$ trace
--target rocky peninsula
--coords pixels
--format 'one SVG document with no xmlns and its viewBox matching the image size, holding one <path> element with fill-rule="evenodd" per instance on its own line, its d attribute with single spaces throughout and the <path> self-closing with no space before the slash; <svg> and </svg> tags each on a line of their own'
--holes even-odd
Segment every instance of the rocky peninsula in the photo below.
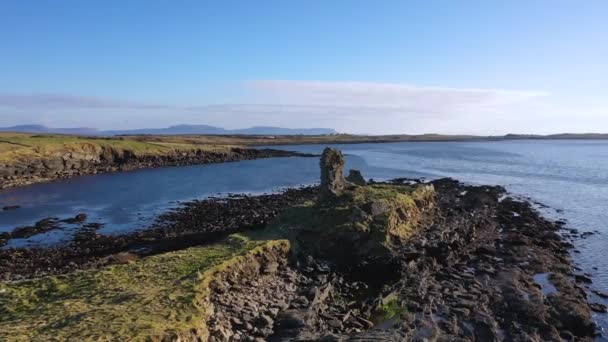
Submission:
<svg viewBox="0 0 608 342">
<path fill-rule="evenodd" d="M 219 198 L 192 202 L 160 217 L 154 227 L 123 236 L 104 236 L 96 234 L 93 223 L 80 216 L 82 231 L 69 244 L 43 249 L 2 249 L 0 261 L 0 340 L 22 340 L 273 341 L 593 341 L 597 334 L 583 285 L 584 275 L 576 274 L 569 255 L 570 244 L 562 232 L 562 224 L 544 219 L 530 203 L 510 197 L 502 187 L 465 185 L 449 178 L 426 182 L 404 178 L 380 183 L 367 180 L 356 170 L 343 177 L 344 158 L 338 150 L 326 149 L 321 159 L 321 186 L 289 190 L 281 194 Z"/>
</svg>

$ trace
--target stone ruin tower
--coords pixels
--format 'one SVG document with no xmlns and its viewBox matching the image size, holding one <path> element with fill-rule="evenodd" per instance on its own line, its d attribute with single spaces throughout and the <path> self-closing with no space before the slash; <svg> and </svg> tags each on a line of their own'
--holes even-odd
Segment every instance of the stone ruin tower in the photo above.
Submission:
<svg viewBox="0 0 608 342">
<path fill-rule="evenodd" d="M 324 150 L 320 160 L 321 176 L 321 183 L 320 190 L 322 199 L 323 198 L 339 196 L 343 191 L 347 185 L 343 174 L 344 164 L 345 164 L 343 155 L 339 150 L 329 147 Z"/>
</svg>

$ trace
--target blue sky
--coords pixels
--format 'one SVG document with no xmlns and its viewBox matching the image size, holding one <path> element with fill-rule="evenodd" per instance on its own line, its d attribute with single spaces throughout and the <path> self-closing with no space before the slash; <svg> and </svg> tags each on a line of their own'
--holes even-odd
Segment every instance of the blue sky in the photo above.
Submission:
<svg viewBox="0 0 608 342">
<path fill-rule="evenodd" d="M 0 0 L 0 126 L 37 122 L 53 126 L 113 128 L 159 127 L 182 123 L 217 125 L 232 128 L 256 125 L 276 125 L 290 127 L 331 127 L 345 132 L 368 133 L 422 133 L 427 132 L 493 134 L 516 132 L 608 131 L 608 1 L 305 1 L 14 1 Z"/>
</svg>

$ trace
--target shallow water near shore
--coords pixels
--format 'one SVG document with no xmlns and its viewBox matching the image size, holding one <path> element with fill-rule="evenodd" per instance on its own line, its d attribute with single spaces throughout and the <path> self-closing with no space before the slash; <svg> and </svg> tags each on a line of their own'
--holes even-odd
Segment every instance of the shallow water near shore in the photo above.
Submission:
<svg viewBox="0 0 608 342">
<path fill-rule="evenodd" d="M 499 141 L 494 142 L 404 143 L 335 145 L 346 154 L 347 168 L 360 169 L 366 177 L 382 180 L 398 177 L 416 177 L 436 178 L 449 176 L 469 183 L 503 185 L 513 194 L 530 198 L 549 207 L 540 209 L 548 218 L 566 218 L 568 228 L 575 228 L 583 232 L 600 232 L 574 242 L 579 253 L 573 253 L 577 266 L 594 277 L 593 289 L 608 292 L 608 265 L 605 261 L 608 248 L 608 141 Z M 293 158 L 265 159 L 232 163 L 155 169 L 83 177 L 7 190 L 0 192 L 0 206 L 21 205 L 19 209 L 0 212 L 0 232 L 9 231 L 18 226 L 30 225 L 46 217 L 68 218 L 80 213 L 87 213 L 90 222 L 104 223 L 99 233 L 118 233 L 144 228 L 152 222 L 156 214 L 180 204 L 176 202 L 232 193 L 260 193 L 277 191 L 282 188 L 315 183 L 318 178 L 318 158 Z M 9 246 L 55 243 L 62 240 L 74 228 L 68 227 L 24 239 L 16 239 L 9 242 Z M 272 147 L 310 153 L 320 153 L 325 146 L 318 145 Z M 599 315 L 598 320 L 603 327 L 608 327 L 605 315 Z M 591 301 L 606 302 L 597 296 Z"/>
</svg>

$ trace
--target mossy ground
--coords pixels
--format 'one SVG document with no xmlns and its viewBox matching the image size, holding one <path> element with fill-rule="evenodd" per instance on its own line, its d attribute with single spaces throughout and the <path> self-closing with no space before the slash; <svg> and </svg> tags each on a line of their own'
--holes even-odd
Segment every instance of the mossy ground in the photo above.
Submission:
<svg viewBox="0 0 608 342">
<path fill-rule="evenodd" d="M 289 210 L 277 220 L 273 225 L 275 229 L 292 230 L 296 229 L 314 232 L 333 232 L 338 231 L 377 234 L 384 236 L 389 233 L 400 238 L 407 238 L 415 229 L 421 218 L 422 207 L 426 206 L 431 202 L 434 192 L 431 187 L 421 186 L 375 184 L 377 185 L 358 186 L 348 191 L 339 198 L 333 201 L 317 203 L 310 202 L 298 207 Z M 365 220 L 358 220 L 353 218 L 353 208 L 360 208 L 371 202 L 380 203 L 388 208 L 386 212 L 374 218 L 371 217 Z"/>
<path fill-rule="evenodd" d="M 376 314 L 375 320 L 380 322 L 394 319 L 398 318 L 407 312 L 406 308 L 400 305 L 398 299 L 394 299 L 382 305 Z"/>
<path fill-rule="evenodd" d="M 145 340 L 150 337 L 157 339 L 186 332 L 204 325 L 206 307 L 202 303 L 213 275 L 242 256 L 270 246 L 283 245 L 297 249 L 302 241 L 297 238 L 304 231 L 340 230 L 347 234 L 361 229 L 352 225 L 350 216 L 354 205 L 361 205 L 372 200 L 385 200 L 401 208 L 404 204 L 415 205 L 420 190 L 414 187 L 397 185 L 373 185 L 355 188 L 341 200 L 329 203 L 308 202 L 287 211 L 266 229 L 245 234 L 235 234 L 218 243 L 147 257 L 129 264 L 109 266 L 101 269 L 85 271 L 59 276 L 51 276 L 28 281 L 0 283 L 0 340 L 4 341 L 125 340 Z M 315 240 L 323 239 L 317 233 Z"/>
<path fill-rule="evenodd" d="M 216 151 L 226 151 L 231 145 L 217 143 L 213 144 L 176 138 L 171 140 L 145 141 L 122 137 L 112 138 L 106 138 L 84 137 L 64 135 L 38 135 L 18 133 L 0 133 L 0 162 L 7 163 L 18 161 L 25 161 L 35 158 L 43 158 L 49 156 L 60 155 L 64 153 L 98 153 L 104 148 L 110 148 L 117 152 L 128 151 L 136 155 L 162 155 L 177 151 L 205 150 Z"/>
<path fill-rule="evenodd" d="M 200 305 L 213 273 L 219 271 L 237 257 L 267 245 L 287 243 L 283 240 L 267 240 L 247 237 L 243 235 L 233 235 L 223 241 L 212 245 L 192 248 L 153 256 L 125 265 L 116 265 L 97 270 L 86 271 L 60 276 L 55 276 L 22 282 L 0 283 L 0 341 L 34 341 L 143 340 L 150 337 L 157 339 L 201 327 L 204 320 L 205 308 Z"/>
</svg>

